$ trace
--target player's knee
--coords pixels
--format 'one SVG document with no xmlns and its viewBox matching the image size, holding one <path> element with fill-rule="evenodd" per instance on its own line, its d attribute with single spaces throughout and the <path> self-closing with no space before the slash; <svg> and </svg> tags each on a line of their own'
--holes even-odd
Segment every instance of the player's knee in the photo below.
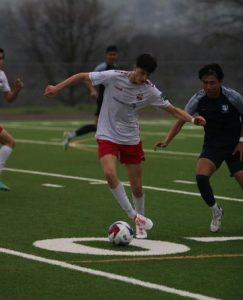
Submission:
<svg viewBox="0 0 243 300">
<path fill-rule="evenodd" d="M 108 168 L 104 170 L 104 175 L 106 179 L 108 182 L 108 183 L 112 183 L 116 178 L 116 175 L 113 169 Z"/>
<path fill-rule="evenodd" d="M 8 146 L 13 149 L 14 147 L 15 149 L 16 144 L 15 140 L 12 138 L 10 139 L 9 140 L 6 144 Z"/>
</svg>

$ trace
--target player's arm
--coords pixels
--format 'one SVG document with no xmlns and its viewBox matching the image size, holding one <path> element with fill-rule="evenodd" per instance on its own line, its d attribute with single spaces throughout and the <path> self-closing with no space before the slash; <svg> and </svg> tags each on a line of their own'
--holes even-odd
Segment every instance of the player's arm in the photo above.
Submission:
<svg viewBox="0 0 243 300">
<path fill-rule="evenodd" d="M 48 97 L 52 97 L 56 96 L 59 92 L 73 85 L 79 84 L 85 81 L 91 85 L 92 85 L 92 83 L 89 77 L 89 73 L 80 73 L 70 77 L 62 82 L 54 86 L 55 85 L 49 85 L 46 87 L 44 95 Z"/>
<path fill-rule="evenodd" d="M 87 82 L 86 80 L 86 84 L 90 92 L 90 95 L 92 99 L 96 100 L 98 97 L 98 93 L 96 89 L 93 85 L 91 81 L 92 80 L 88 80 Z"/>
<path fill-rule="evenodd" d="M 171 128 L 168 133 L 165 139 L 159 141 L 155 143 L 154 148 L 155 152 L 157 148 L 164 148 L 168 146 L 174 138 L 181 130 L 185 122 L 181 120 L 178 120 Z"/>
<path fill-rule="evenodd" d="M 4 93 L 4 98 L 6 101 L 10 103 L 14 101 L 17 97 L 19 93 L 24 86 L 24 84 L 22 80 L 18 78 L 14 83 L 14 88 L 12 90 L 5 92 Z"/>
<path fill-rule="evenodd" d="M 169 105 L 164 109 L 176 118 L 182 121 L 187 122 L 191 122 L 196 125 L 203 126 L 207 123 L 206 122 L 204 118 L 200 116 L 194 117 L 193 117 L 185 111 L 179 108 L 172 106 L 174 105 Z"/>
</svg>

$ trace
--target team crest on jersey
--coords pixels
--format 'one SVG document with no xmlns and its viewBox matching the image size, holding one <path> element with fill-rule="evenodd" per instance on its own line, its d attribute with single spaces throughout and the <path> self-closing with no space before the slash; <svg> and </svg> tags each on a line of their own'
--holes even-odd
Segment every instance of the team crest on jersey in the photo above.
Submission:
<svg viewBox="0 0 243 300">
<path fill-rule="evenodd" d="M 142 99 L 143 101 L 143 94 L 137 94 L 137 100 L 141 101 Z"/>
<path fill-rule="evenodd" d="M 222 105 L 221 109 L 222 113 L 228 113 L 229 109 L 229 107 L 226 103 L 226 105 Z"/>
</svg>

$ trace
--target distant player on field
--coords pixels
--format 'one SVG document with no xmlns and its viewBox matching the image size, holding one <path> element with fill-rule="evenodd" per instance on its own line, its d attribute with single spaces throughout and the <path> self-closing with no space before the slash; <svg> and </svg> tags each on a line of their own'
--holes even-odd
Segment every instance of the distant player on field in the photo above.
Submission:
<svg viewBox="0 0 243 300">
<path fill-rule="evenodd" d="M 89 133 L 94 132 L 97 130 L 97 124 L 103 100 L 104 93 L 105 87 L 103 84 L 101 84 L 97 86 L 98 93 L 93 88 L 92 98 L 98 99 L 97 100 L 97 108 L 95 114 L 95 124 L 91 124 L 85 125 L 75 131 L 70 131 L 64 132 L 64 149 L 66 150 L 69 144 L 72 139 Z M 111 45 L 106 48 L 105 57 L 105 62 L 100 63 L 94 70 L 94 72 L 98 72 L 110 70 L 114 69 L 118 69 L 116 64 L 118 59 L 119 51 L 118 53 L 118 49 L 115 45 Z"/>
<path fill-rule="evenodd" d="M 12 91 L 10 87 L 7 78 L 5 74 L 2 70 L 5 55 L 4 51 L 1 47 L 0 50 L 0 91 L 4 93 L 4 98 L 7 102 L 11 102 L 15 100 L 18 94 L 23 87 L 23 83 L 19 78 L 15 81 L 13 90 Z M 14 147 L 15 147 L 15 142 L 12 136 L 0 125 L 0 143 L 2 146 L 0 149 L 0 175 L 2 171 L 8 158 L 12 152 Z M 0 190 L 4 191 L 8 191 L 10 190 L 1 180 L 0 182 Z"/>
<path fill-rule="evenodd" d="M 98 126 L 96 134 L 99 158 L 103 169 L 104 174 L 112 193 L 119 203 L 121 207 L 136 224 L 136 238 L 147 238 L 147 230 L 151 229 L 153 225 L 152 221 L 144 216 L 145 210 L 145 195 L 142 186 L 142 162 L 144 159 L 144 154 L 141 141 L 138 120 L 138 110 L 150 105 L 156 107 L 164 109 L 177 118 L 181 119 L 186 122 L 192 122 L 203 125 L 205 124 L 204 118 L 200 117 L 193 118 L 187 113 L 173 106 L 162 94 L 148 79 L 151 73 L 154 72 L 157 66 L 156 60 L 149 54 L 142 54 L 138 56 L 134 69 L 130 72 L 124 71 L 112 70 L 101 72 L 81 73 L 73 76 L 55 86 L 47 86 L 45 93 L 46 96 L 54 96 L 64 89 L 74 84 L 79 84 L 84 81 L 90 82 L 94 85 L 103 84 L 105 87 L 104 98 L 98 122 Z M 124 188 L 118 177 L 117 168 L 116 164 L 118 160 L 126 166 L 127 172 L 130 182 L 135 209 L 131 205 Z"/>
<path fill-rule="evenodd" d="M 202 197 L 208 206 L 211 208 L 213 216 L 209 229 L 213 232 L 217 232 L 220 230 L 223 211 L 218 205 L 215 199 L 210 183 L 210 178 L 225 160 L 231 174 L 239 183 L 243 189 L 243 130 L 242 126 L 243 106 L 243 99 L 242 95 L 235 91 L 222 85 L 224 75 L 221 67 L 217 64 L 210 64 L 203 67 L 199 72 L 199 78 L 202 82 L 203 89 L 194 95 L 184 109 L 191 115 L 199 114 L 205 118 L 207 123 L 204 128 L 205 132 L 203 148 L 197 163 L 196 172 L 196 179 L 198 187 Z M 155 147 L 166 147 L 180 131 L 185 122 L 180 120 L 171 128 L 165 140 L 157 142 Z"/>
</svg>

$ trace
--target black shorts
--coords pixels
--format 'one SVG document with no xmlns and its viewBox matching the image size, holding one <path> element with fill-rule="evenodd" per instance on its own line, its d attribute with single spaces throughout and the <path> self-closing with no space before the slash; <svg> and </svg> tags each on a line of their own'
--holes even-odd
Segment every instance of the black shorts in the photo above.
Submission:
<svg viewBox="0 0 243 300">
<path fill-rule="evenodd" d="M 223 147 L 212 147 L 204 146 L 200 155 L 199 158 L 206 158 L 212 161 L 215 165 L 217 169 L 221 166 L 221 164 L 225 161 L 227 165 L 231 175 L 232 176 L 239 171 L 243 170 L 243 161 L 240 160 L 240 156 L 238 152 L 234 155 L 232 154 L 235 148 L 235 146 Z"/>
</svg>

